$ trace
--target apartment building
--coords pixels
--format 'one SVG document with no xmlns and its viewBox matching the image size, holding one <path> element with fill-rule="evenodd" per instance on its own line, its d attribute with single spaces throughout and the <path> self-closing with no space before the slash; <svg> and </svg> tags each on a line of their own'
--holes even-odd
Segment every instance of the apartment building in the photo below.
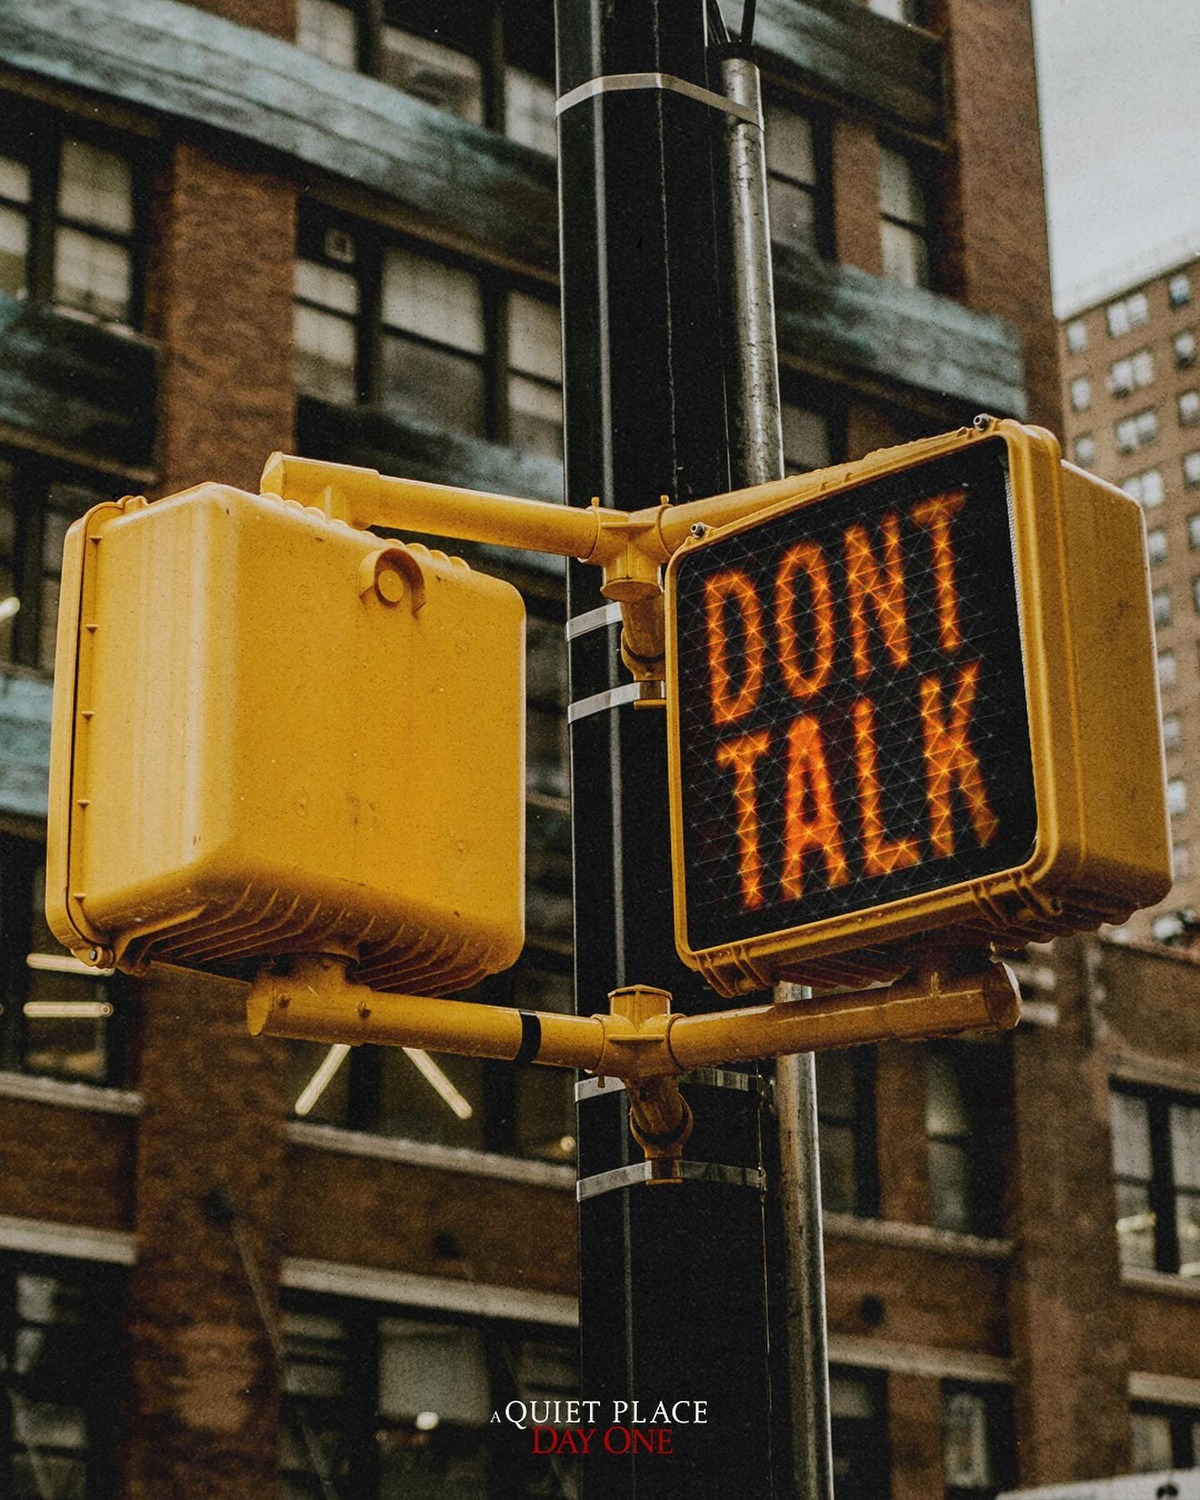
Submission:
<svg viewBox="0 0 1200 1500">
<path fill-rule="evenodd" d="M 16 1496 L 457 1496 L 491 1500 L 576 1494 L 579 1475 L 488 1422 L 505 1402 L 569 1394 L 577 1385 L 573 1079 L 550 1071 L 362 1048 L 340 1063 L 321 1047 L 249 1039 L 239 985 L 170 971 L 96 977 L 55 947 L 40 916 L 53 633 L 63 532 L 97 498 L 166 494 L 208 477 L 251 488 L 272 449 L 536 498 L 561 498 L 552 13 L 549 0 L 210 0 L 7 0 L 0 18 L 0 1067 L 0 1493 Z M 1088 941 L 1024 959 L 1030 1020 L 1009 1037 L 831 1055 L 820 1070 L 838 1500 L 983 1498 L 1002 1488 L 1185 1461 L 1200 1417 L 1200 1337 L 1192 1255 L 1200 1085 L 1188 955 Z M 1028 0 L 759 0 L 787 461 L 806 469 L 994 412 L 1059 425 Z M 462 550 L 520 584 L 529 611 L 528 946 L 519 964 L 476 997 L 551 1009 L 571 1007 L 571 876 L 562 572 L 541 559 Z"/>
<path fill-rule="evenodd" d="M 1179 247 L 1102 289 L 1103 294 L 1071 310 L 1061 325 L 1065 449 L 1071 460 L 1120 486 L 1140 503 L 1145 512 L 1173 843 L 1175 883 L 1168 897 L 1153 911 L 1141 914 L 1130 927 L 1134 934 L 1176 941 L 1190 937 L 1189 914 L 1200 898 L 1200 812 L 1196 806 L 1200 733 L 1200 428 L 1200 373 L 1197 366 L 1197 322 L 1200 303 L 1200 262 L 1194 248 Z"/>
</svg>

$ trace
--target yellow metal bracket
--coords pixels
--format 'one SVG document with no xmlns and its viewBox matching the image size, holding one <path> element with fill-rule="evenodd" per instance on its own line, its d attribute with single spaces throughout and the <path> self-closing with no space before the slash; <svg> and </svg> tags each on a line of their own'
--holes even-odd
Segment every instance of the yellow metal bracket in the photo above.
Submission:
<svg viewBox="0 0 1200 1500">
<path fill-rule="evenodd" d="M 758 512 L 784 499 L 815 495 L 845 478 L 849 470 L 830 470 L 673 506 L 664 495 L 655 506 L 628 512 L 595 503 L 586 509 L 382 475 L 379 471 L 274 453 L 267 462 L 260 484 L 261 492 L 322 510 L 329 517 L 363 529 L 372 526 L 576 558 L 602 569 L 601 595 L 621 605 L 623 624 L 622 658 L 637 681 L 662 680 L 664 645 L 661 568 L 688 537 Z"/>
<path fill-rule="evenodd" d="M 621 1080 L 630 1094 L 632 1131 L 651 1159 L 676 1159 L 691 1131 L 690 1112 L 676 1085 L 680 1075 L 701 1067 L 892 1039 L 919 1040 L 973 1030 L 1012 1028 L 1021 1009 L 1015 977 L 1005 964 L 983 961 L 966 973 L 959 972 L 960 955 L 932 948 L 923 954 L 913 972 L 890 986 L 695 1016 L 672 1013 L 669 992 L 639 985 L 612 992 L 610 1013 L 589 1017 L 488 1006 L 438 998 L 384 994 L 350 980 L 345 959 L 327 956 L 296 959 L 284 970 L 264 969 L 252 985 L 246 1004 L 250 1033 L 355 1045 L 373 1043 L 572 1068 Z"/>
</svg>

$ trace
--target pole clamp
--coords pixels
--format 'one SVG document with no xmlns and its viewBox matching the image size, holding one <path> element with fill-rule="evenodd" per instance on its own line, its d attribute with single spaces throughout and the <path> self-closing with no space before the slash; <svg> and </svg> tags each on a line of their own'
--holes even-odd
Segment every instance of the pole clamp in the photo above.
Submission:
<svg viewBox="0 0 1200 1500">
<path fill-rule="evenodd" d="M 556 102 L 556 114 L 560 116 L 575 105 L 605 93 L 650 90 L 672 92 L 733 116 L 761 129 L 763 124 L 762 118 L 755 109 L 681 78 L 658 72 L 636 72 L 603 76 L 591 79 L 562 95 Z"/>
</svg>

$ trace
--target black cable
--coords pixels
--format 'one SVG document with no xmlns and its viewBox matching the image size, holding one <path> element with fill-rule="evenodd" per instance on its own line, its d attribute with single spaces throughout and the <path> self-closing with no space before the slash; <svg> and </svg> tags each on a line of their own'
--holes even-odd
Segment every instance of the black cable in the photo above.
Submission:
<svg viewBox="0 0 1200 1500">
<path fill-rule="evenodd" d="M 730 35 L 720 7 L 719 0 L 707 0 L 707 12 L 709 28 L 719 45 L 724 46 L 729 45 Z"/>
</svg>

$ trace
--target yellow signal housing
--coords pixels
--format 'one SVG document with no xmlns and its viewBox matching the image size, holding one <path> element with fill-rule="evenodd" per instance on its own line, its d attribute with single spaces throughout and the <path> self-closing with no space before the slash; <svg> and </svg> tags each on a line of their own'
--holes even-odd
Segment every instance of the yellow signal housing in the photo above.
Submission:
<svg viewBox="0 0 1200 1500">
<path fill-rule="evenodd" d="M 524 756 L 524 610 L 517 590 L 437 551 L 383 539 L 295 502 L 207 483 L 150 505 L 140 497 L 97 506 L 71 528 L 65 546 L 52 727 L 47 913 L 55 934 L 84 961 L 137 971 L 153 961 L 248 977 L 266 960 L 295 953 L 341 955 L 361 984 L 427 995 L 461 989 L 514 963 L 523 944 Z"/>
<path fill-rule="evenodd" d="M 828 986 L 892 977 L 910 967 L 920 943 L 1008 947 L 1125 918 L 1167 894 L 1171 865 L 1143 517 L 1124 493 L 1064 462 L 1052 434 L 1013 422 L 982 418 L 974 428 L 884 451 L 838 470 L 802 477 L 776 504 L 683 544 L 667 566 L 667 693 L 677 948 L 726 996 L 785 980 Z"/>
</svg>

